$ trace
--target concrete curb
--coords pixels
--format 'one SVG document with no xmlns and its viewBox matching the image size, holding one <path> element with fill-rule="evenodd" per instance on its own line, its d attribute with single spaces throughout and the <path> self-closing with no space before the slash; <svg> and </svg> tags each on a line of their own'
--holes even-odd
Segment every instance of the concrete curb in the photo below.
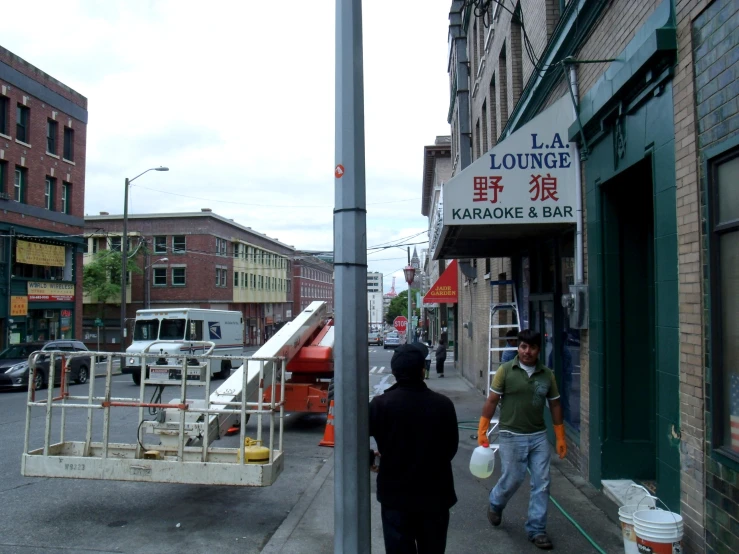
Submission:
<svg viewBox="0 0 739 554">
<path fill-rule="evenodd" d="M 281 552 L 305 514 L 311 506 L 315 498 L 327 479 L 334 467 L 334 457 L 332 453 L 323 466 L 316 475 L 295 506 L 275 532 L 261 551 L 262 554 L 277 554 Z"/>
</svg>

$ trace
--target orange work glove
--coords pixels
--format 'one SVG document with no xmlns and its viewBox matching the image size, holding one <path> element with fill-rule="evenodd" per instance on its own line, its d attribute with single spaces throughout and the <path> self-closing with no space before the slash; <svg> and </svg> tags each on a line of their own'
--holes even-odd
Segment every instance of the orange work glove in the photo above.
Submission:
<svg viewBox="0 0 739 554">
<path fill-rule="evenodd" d="M 487 433 L 490 423 L 490 419 L 483 416 L 479 420 L 477 440 L 479 445 L 485 447 L 489 447 L 489 443 Z"/>
<path fill-rule="evenodd" d="M 564 459 L 567 453 L 567 447 L 565 437 L 565 433 L 564 424 L 555 425 L 554 426 L 554 430 L 556 438 L 556 449 L 560 459 Z"/>
</svg>

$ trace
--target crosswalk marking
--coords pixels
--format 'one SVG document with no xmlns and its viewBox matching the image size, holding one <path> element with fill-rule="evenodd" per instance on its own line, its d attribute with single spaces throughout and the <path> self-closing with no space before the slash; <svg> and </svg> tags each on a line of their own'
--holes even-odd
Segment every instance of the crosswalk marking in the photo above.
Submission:
<svg viewBox="0 0 739 554">
<path fill-rule="evenodd" d="M 378 366 L 375 366 L 370 369 L 370 373 L 376 373 L 378 368 L 376 367 Z"/>
<path fill-rule="evenodd" d="M 378 373 L 384 373 L 385 368 L 383 365 L 381 368 L 380 366 Z"/>
</svg>

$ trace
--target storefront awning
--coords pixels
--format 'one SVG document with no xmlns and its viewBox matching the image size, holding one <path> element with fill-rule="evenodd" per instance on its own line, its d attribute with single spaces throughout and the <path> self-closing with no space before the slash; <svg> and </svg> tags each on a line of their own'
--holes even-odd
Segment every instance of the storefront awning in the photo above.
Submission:
<svg viewBox="0 0 739 554">
<path fill-rule="evenodd" d="M 514 254 L 529 240 L 549 236 L 569 228 L 575 223 L 576 171 L 578 162 L 573 155 L 575 144 L 567 142 L 569 127 L 575 120 L 570 97 L 567 94 L 497 145 L 446 183 L 443 188 L 443 225 L 431 236 L 431 248 L 434 258 L 502 257 Z"/>
<path fill-rule="evenodd" d="M 458 289 L 457 260 L 453 260 L 423 298 L 423 304 L 432 304 L 457 303 Z"/>
</svg>

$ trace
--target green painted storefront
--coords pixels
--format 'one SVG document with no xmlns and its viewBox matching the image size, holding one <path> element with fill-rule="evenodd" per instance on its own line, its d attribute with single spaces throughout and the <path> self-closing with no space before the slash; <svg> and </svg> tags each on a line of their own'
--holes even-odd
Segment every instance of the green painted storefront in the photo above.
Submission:
<svg viewBox="0 0 739 554">
<path fill-rule="evenodd" d="M 670 1 L 662 3 L 592 89 L 581 99 L 579 123 L 572 126 L 569 139 L 576 140 L 587 153 L 584 169 L 590 305 L 590 378 L 589 479 L 597 487 L 604 479 L 629 479 L 656 483 L 658 496 L 675 511 L 680 511 L 678 258 L 672 77 L 676 48 L 674 14 Z"/>
</svg>

